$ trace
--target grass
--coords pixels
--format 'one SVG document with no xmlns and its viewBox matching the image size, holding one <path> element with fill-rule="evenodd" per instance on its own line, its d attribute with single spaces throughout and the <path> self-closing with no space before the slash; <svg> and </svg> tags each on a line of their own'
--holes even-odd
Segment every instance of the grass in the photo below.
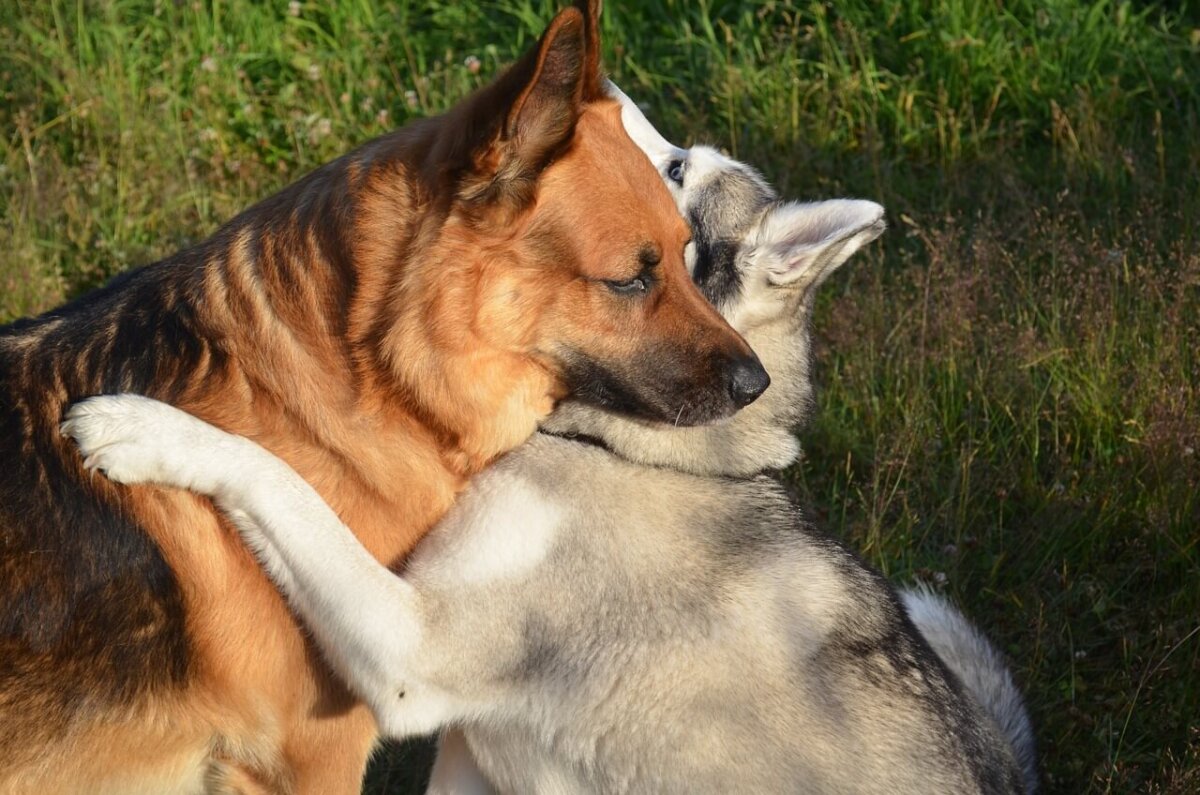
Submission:
<svg viewBox="0 0 1200 795">
<path fill-rule="evenodd" d="M 1192 4 L 950 1 L 817 2 L 607 2 L 604 31 L 610 71 L 671 138 L 714 142 L 757 164 L 790 196 L 863 195 L 888 205 L 893 230 L 829 286 L 818 313 L 820 400 L 802 462 L 789 473 L 825 523 L 898 581 L 925 579 L 949 591 L 1009 654 L 1037 723 L 1047 792 L 1194 792 L 1200 784 L 1200 317 L 1200 19 Z M 436 112 L 486 80 L 534 39 L 556 4 L 531 0 L 288 3 L 4 1 L 0 15 L 0 322 L 43 309 L 208 234 L 235 212 L 355 144 L 416 116 Z M 409 792 L 427 754 L 413 747 L 386 752 L 369 779 L 373 792 Z"/>
</svg>

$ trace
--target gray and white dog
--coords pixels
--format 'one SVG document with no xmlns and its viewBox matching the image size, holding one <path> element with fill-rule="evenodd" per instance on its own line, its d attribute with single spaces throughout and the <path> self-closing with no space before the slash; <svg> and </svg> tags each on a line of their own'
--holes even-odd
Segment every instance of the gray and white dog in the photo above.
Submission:
<svg viewBox="0 0 1200 795">
<path fill-rule="evenodd" d="M 844 546 L 814 528 L 774 479 L 757 473 L 792 463 L 799 450 L 792 433 L 812 404 L 808 326 L 816 288 L 856 250 L 883 232 L 883 209 L 870 201 L 782 203 L 756 172 L 709 149 L 671 147 L 628 102 L 626 127 L 661 170 L 695 232 L 689 259 L 700 287 L 757 351 L 773 382 L 761 399 L 722 425 L 674 430 L 566 403 L 534 438 L 476 479 L 397 576 L 374 560 L 313 490 L 278 457 L 164 404 L 134 396 L 98 397 L 75 406 L 64 425 L 93 467 L 124 483 L 154 483 L 208 494 L 227 512 L 341 676 L 370 705 L 386 734 L 401 737 L 447 729 L 430 791 L 536 793 L 1029 792 L 1036 783 L 1032 737 L 1021 699 L 998 653 L 952 606 L 928 591 L 897 592 Z"/>
</svg>

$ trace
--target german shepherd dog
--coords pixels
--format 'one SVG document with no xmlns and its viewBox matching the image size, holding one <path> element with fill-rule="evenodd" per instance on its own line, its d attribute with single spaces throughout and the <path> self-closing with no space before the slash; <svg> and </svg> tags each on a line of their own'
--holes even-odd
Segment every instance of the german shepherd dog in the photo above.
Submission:
<svg viewBox="0 0 1200 795">
<path fill-rule="evenodd" d="M 569 394 L 651 420 L 689 425 L 720 419 L 753 400 L 767 385 L 767 375 L 745 342 L 700 295 L 685 270 L 684 251 L 690 232 L 658 175 L 622 127 L 620 103 L 605 93 L 598 60 L 596 2 L 559 12 L 534 48 L 497 80 L 446 113 L 368 143 L 233 219 L 210 239 L 50 313 L 0 329 L 0 648 L 0 792 L 160 793 L 209 791 L 356 792 L 378 731 L 370 713 L 333 677 L 247 548 L 206 500 L 157 488 L 123 488 L 94 477 L 58 432 L 65 407 L 87 395 L 127 391 L 165 400 L 222 428 L 254 440 L 285 460 L 355 527 L 361 544 L 383 564 L 396 565 L 448 508 L 470 476 L 529 436 L 557 399 Z"/>
<path fill-rule="evenodd" d="M 1022 792 L 1035 787 L 1032 744 L 1020 695 L 997 653 L 948 602 L 918 590 L 899 597 L 883 578 L 842 545 L 813 528 L 775 480 L 754 473 L 791 462 L 799 451 L 790 432 L 812 403 L 808 324 L 816 289 L 849 255 L 883 231 L 883 209 L 872 202 L 781 203 L 757 173 L 708 149 L 679 150 L 667 144 L 629 104 L 625 124 L 665 175 L 694 229 L 689 258 L 697 283 L 758 351 L 774 382 L 760 400 L 722 425 L 684 429 L 657 427 L 572 402 L 562 405 L 537 436 L 475 479 L 439 527 L 422 542 L 399 577 L 379 565 L 303 478 L 260 447 L 162 404 L 137 397 L 100 397 L 73 409 L 66 430 L 78 440 L 89 464 L 123 483 L 159 483 L 209 494 L 231 517 L 343 678 L 370 704 L 387 734 L 403 736 L 448 726 L 430 791 L 534 793 Z"/>
</svg>

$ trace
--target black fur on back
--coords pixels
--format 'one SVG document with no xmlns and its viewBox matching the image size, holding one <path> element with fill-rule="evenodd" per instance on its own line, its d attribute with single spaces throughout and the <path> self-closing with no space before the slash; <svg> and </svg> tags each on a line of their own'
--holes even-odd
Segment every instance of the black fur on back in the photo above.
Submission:
<svg viewBox="0 0 1200 795">
<path fill-rule="evenodd" d="M 157 545 L 123 508 L 119 491 L 83 468 L 77 452 L 57 431 L 64 412 L 74 401 L 93 394 L 129 391 L 170 400 L 186 384 L 222 369 L 227 358 L 198 318 L 195 286 L 200 267 L 170 261 L 122 275 L 105 287 L 50 313 L 0 328 L 0 456 L 5 474 L 0 479 L 0 756 L 18 744 L 32 745 L 29 732 L 52 736 L 75 718 L 134 704 L 145 692 L 183 685 L 190 673 L 181 588 Z"/>
</svg>

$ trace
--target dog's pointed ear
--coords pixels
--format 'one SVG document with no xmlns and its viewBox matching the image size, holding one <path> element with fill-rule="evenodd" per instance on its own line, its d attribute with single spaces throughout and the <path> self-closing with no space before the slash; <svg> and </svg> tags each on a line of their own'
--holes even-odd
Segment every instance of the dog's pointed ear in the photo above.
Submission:
<svg viewBox="0 0 1200 795">
<path fill-rule="evenodd" d="M 601 64 L 600 17 L 602 10 L 602 0 L 576 0 L 575 6 L 584 16 L 585 56 L 583 75 L 583 98 L 588 101 L 595 100 L 607 95 L 604 76 Z"/>
<path fill-rule="evenodd" d="M 524 161 L 535 165 L 569 138 L 581 111 L 584 99 L 586 51 L 585 38 L 586 21 L 572 9 L 565 9 L 554 18 L 540 40 L 525 86 L 509 110 L 503 134 L 504 141 Z"/>
<path fill-rule="evenodd" d="M 831 200 L 811 203 L 791 202 L 779 205 L 767 213 L 760 223 L 754 239 L 754 255 L 763 265 L 772 284 L 810 291 L 821 284 L 826 278 L 860 248 L 878 237 L 886 227 L 883 207 L 873 202 L 861 200 Z"/>
<path fill-rule="evenodd" d="M 585 42 L 585 18 L 577 8 L 566 8 L 553 19 L 534 48 L 529 51 L 503 75 L 469 101 L 456 125 L 463 131 L 470 154 L 467 172 L 458 192 L 465 202 L 482 204 L 509 199 L 518 206 L 532 198 L 532 186 L 541 170 L 570 142 L 584 103 L 586 49 Z"/>
</svg>

